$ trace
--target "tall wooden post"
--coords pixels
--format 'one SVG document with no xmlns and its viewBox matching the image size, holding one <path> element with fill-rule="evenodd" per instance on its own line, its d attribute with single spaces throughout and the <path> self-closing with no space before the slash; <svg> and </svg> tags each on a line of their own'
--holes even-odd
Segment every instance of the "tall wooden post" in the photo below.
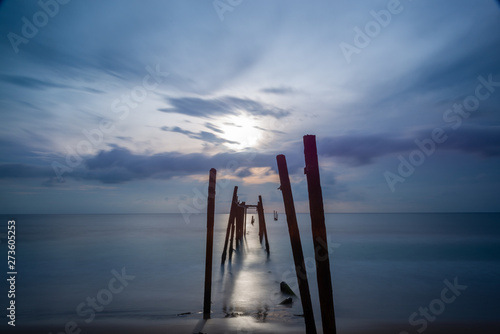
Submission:
<svg viewBox="0 0 500 334">
<path fill-rule="evenodd" d="M 231 225 L 230 243 L 229 248 L 229 261 L 233 260 L 232 259 L 233 249 L 233 242 L 235 234 L 235 219 L 233 219 Z M 236 212 L 236 207 L 235 210 Z"/>
<path fill-rule="evenodd" d="M 265 245 L 268 256 L 270 252 L 269 248 L 269 244 L 265 219 L 263 206 L 262 197 L 263 196 L 259 195 L 258 210 L 260 207 L 259 213 L 259 226 L 262 226 L 262 232 L 263 236 L 265 239 Z M 260 242 L 262 242 L 262 236 L 260 236 Z M 263 225 L 260 225 L 261 221 Z"/>
<path fill-rule="evenodd" d="M 246 241 L 246 233 L 247 217 L 247 208 L 245 205 L 244 210 L 244 221 L 243 225 L 244 227 L 243 234 Z"/>
<path fill-rule="evenodd" d="M 237 194 L 238 186 L 235 186 L 234 188 L 231 205 L 230 208 L 229 218 L 227 228 L 225 239 L 224 247 L 221 260 L 221 265 L 224 265 L 226 257 L 227 252 L 228 242 L 231 230 L 232 222 L 234 221 L 235 211 L 235 204 L 237 201 Z"/>
<path fill-rule="evenodd" d="M 236 218 L 236 248 L 238 249 L 242 246 L 243 228 L 243 208 L 240 203 L 236 208 L 236 213 L 237 211 Z"/>
<path fill-rule="evenodd" d="M 203 315 L 204 319 L 210 319 L 211 305 L 211 296 L 212 274 L 212 266 L 213 246 L 214 224 L 215 205 L 216 171 L 214 168 L 211 168 L 209 176 L 208 196 L 207 211 L 207 233 L 206 252 L 205 275 L 204 298 L 204 302 Z"/>
<path fill-rule="evenodd" d="M 309 287 L 303 253 L 294 204 L 285 155 L 277 155 L 277 162 L 283 199 L 292 249 L 295 267 L 300 294 L 302 306 L 304 314 L 307 334 L 317 334 L 313 311 Z"/>
<path fill-rule="evenodd" d="M 307 135 L 303 137 L 305 160 L 306 166 L 304 171 L 307 177 L 311 222 L 317 272 L 317 277 L 322 319 L 323 333 L 336 333 L 336 328 L 333 297 L 333 292 L 331 278 L 325 221 L 322 192 L 321 187 L 316 143 L 316 139 L 314 135 Z"/>
<path fill-rule="evenodd" d="M 260 200 L 261 197 L 259 195 L 259 200 L 257 204 L 257 213 L 259 221 L 258 223 L 259 229 L 258 233 L 260 242 L 262 245 L 263 233 L 263 219 L 264 221 L 263 215 L 261 211 L 262 210 L 262 206 Z"/>
</svg>

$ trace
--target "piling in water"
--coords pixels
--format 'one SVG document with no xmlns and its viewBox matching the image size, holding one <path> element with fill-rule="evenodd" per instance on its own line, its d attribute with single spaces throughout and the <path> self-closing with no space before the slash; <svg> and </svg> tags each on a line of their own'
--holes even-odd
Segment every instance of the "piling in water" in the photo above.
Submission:
<svg viewBox="0 0 500 334">
<path fill-rule="evenodd" d="M 262 244 L 263 237 L 265 240 L 265 246 L 268 256 L 270 252 L 269 248 L 269 244 L 265 219 L 263 206 L 262 197 L 263 196 L 259 195 L 259 200 L 257 210 L 258 210 L 259 220 L 259 226 L 262 230 L 259 230 L 259 235 L 260 241 Z"/>
<path fill-rule="evenodd" d="M 203 319 L 210 319 L 211 305 L 211 296 L 212 274 L 212 267 L 213 245 L 214 225 L 215 203 L 216 174 L 216 170 L 212 168 L 209 175 L 209 179 L 207 207 L 207 233 L 206 252 L 205 275 L 204 298 Z"/>
<path fill-rule="evenodd" d="M 304 172 L 307 178 L 310 212 L 317 273 L 317 278 L 320 302 L 323 331 L 323 333 L 336 333 L 336 328 L 330 267 L 327 240 L 322 193 L 320 180 L 316 142 L 315 135 L 307 135 L 303 137 L 305 160 L 306 166 Z"/>
<path fill-rule="evenodd" d="M 231 204 L 230 211 L 227 228 L 225 239 L 224 247 L 221 260 L 221 265 L 224 265 L 226 257 L 229 238 L 231 231 L 231 227 L 234 220 L 235 210 L 235 204 L 237 201 L 237 192 L 238 188 L 239 187 L 235 186 L 233 191 L 233 195 Z"/>
<path fill-rule="evenodd" d="M 292 249 L 296 273 L 305 321 L 307 334 L 317 334 L 313 311 L 307 275 L 301 242 L 293 199 L 292 191 L 290 183 L 285 155 L 277 155 L 277 162 L 283 199 Z"/>
</svg>

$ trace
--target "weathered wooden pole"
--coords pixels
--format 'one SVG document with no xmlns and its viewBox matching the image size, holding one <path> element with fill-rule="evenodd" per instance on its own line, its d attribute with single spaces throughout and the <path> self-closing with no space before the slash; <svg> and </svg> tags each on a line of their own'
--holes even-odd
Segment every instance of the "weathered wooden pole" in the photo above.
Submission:
<svg viewBox="0 0 500 334">
<path fill-rule="evenodd" d="M 267 254 L 269 255 L 270 252 L 269 247 L 269 243 L 268 238 L 266 225 L 265 220 L 264 212 L 262 198 L 260 194 L 259 196 L 259 200 L 260 210 L 259 221 L 261 220 L 260 218 L 262 217 L 262 225 L 263 233 L 265 240 L 265 245 Z"/>
<path fill-rule="evenodd" d="M 242 234 L 243 226 L 243 208 L 241 204 L 237 206 L 236 210 L 237 214 L 236 215 L 236 248 L 239 249 L 241 245 L 243 233 Z"/>
<path fill-rule="evenodd" d="M 309 287 L 303 253 L 294 204 L 285 155 L 279 155 L 276 157 L 278 167 L 282 194 L 285 210 L 295 266 L 301 301 L 304 314 L 307 334 L 317 334 L 313 311 Z"/>
<path fill-rule="evenodd" d="M 263 215 L 261 211 L 262 209 L 262 205 L 260 201 L 260 197 L 261 198 L 259 195 L 259 201 L 257 204 L 257 213 L 259 221 L 259 232 L 258 230 L 259 240 L 262 245 L 263 233 L 263 219 L 264 221 Z"/>
<path fill-rule="evenodd" d="M 247 217 L 247 208 L 245 205 L 244 210 L 244 221 L 243 225 L 244 227 L 243 234 L 246 240 L 246 233 Z"/>
<path fill-rule="evenodd" d="M 221 265 L 224 265 L 226 257 L 227 252 L 228 242 L 231 230 L 232 222 L 234 221 L 235 209 L 235 204 L 237 200 L 237 192 L 238 188 L 236 185 L 234 188 L 230 210 L 227 228 L 225 239 L 224 247 L 221 260 Z"/>
<path fill-rule="evenodd" d="M 229 261 L 233 260 L 232 259 L 233 249 L 233 243 L 235 231 L 235 219 L 232 220 L 231 229 L 230 239 L 229 252 Z M 236 212 L 236 207 L 235 210 Z"/>
<path fill-rule="evenodd" d="M 336 333 L 336 328 L 333 297 L 333 292 L 331 278 L 325 221 L 322 192 L 321 187 L 316 142 L 316 137 L 312 135 L 303 136 L 305 160 L 306 166 L 304 172 L 307 178 L 311 221 L 317 273 L 317 277 L 322 319 L 323 333 Z"/>
<path fill-rule="evenodd" d="M 211 296 L 212 274 L 213 241 L 214 229 L 215 200 L 216 176 L 216 169 L 212 168 L 209 174 L 209 178 L 207 212 L 207 233 L 206 252 L 205 275 L 204 300 L 203 317 L 205 319 L 210 319 L 211 305 Z"/>
</svg>

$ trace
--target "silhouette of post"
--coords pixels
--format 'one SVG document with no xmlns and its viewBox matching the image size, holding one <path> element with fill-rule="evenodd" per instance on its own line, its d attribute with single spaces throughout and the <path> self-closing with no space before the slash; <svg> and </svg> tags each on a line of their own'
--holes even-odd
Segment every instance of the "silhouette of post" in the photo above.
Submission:
<svg viewBox="0 0 500 334">
<path fill-rule="evenodd" d="M 209 178 L 207 212 L 207 233 L 206 252 L 205 275 L 204 298 L 204 302 L 203 315 L 204 319 L 210 319 L 211 303 L 212 268 L 213 246 L 214 225 L 215 203 L 216 174 L 216 169 L 210 169 Z"/>
<path fill-rule="evenodd" d="M 243 234 L 245 238 L 246 241 L 246 233 L 247 217 L 247 208 L 245 205 L 244 210 L 244 221 L 243 225 L 244 227 Z"/>
<path fill-rule="evenodd" d="M 236 248 L 239 249 L 240 245 L 241 247 L 243 232 L 243 210 L 242 203 L 238 205 L 237 204 L 236 210 L 237 214 L 236 215 Z"/>
<path fill-rule="evenodd" d="M 330 267 L 327 240 L 322 193 L 320 180 L 316 141 L 316 137 L 312 135 L 303 136 L 305 160 L 306 166 L 304 172 L 307 178 L 310 212 L 317 273 L 317 277 L 322 319 L 323 333 L 336 333 L 336 328 Z"/>
<path fill-rule="evenodd" d="M 307 275 L 301 243 L 300 235 L 298 227 L 292 193 L 285 155 L 279 155 L 276 157 L 278 167 L 282 194 L 285 210 L 292 249 L 295 267 L 300 294 L 300 297 L 304 314 L 307 334 L 317 334 L 313 311 Z"/>
<path fill-rule="evenodd" d="M 229 254 L 229 261 L 233 260 L 232 259 L 233 249 L 233 243 L 235 231 L 235 219 L 233 219 L 231 223 L 231 233 L 230 237 Z M 235 212 L 237 208 L 235 206 Z"/>
<path fill-rule="evenodd" d="M 260 235 L 260 241 L 262 244 L 262 239 L 264 236 L 265 240 L 265 245 L 268 256 L 270 252 L 266 225 L 265 220 L 263 205 L 262 198 L 260 194 L 259 196 L 258 208 L 259 212 L 259 226 L 263 227 L 262 228 L 262 235 Z"/>
<path fill-rule="evenodd" d="M 221 265 L 224 265 L 226 257 L 229 238 L 231 231 L 232 222 L 234 221 L 235 209 L 235 204 L 237 200 L 237 194 L 238 186 L 235 186 L 234 188 L 230 211 L 225 240 L 223 252 L 222 254 Z"/>
<path fill-rule="evenodd" d="M 263 233 L 263 221 L 264 219 L 262 214 L 261 213 L 261 203 L 259 198 L 259 202 L 257 204 L 257 211 L 259 222 L 259 233 L 258 231 L 259 239 L 259 240 L 262 245 Z M 260 199 L 260 196 L 259 197 Z"/>
<path fill-rule="evenodd" d="M 243 243 L 243 240 L 245 232 L 245 218 L 246 202 L 242 202 L 241 205 L 242 205 L 240 209 L 241 209 L 241 225 L 240 238 L 240 242 Z"/>
</svg>

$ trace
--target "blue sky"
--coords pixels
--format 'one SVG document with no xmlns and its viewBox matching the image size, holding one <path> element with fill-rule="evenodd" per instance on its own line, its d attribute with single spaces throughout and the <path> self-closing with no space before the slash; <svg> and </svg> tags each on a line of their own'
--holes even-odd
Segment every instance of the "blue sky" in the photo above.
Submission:
<svg viewBox="0 0 500 334">
<path fill-rule="evenodd" d="M 500 190 L 500 34 L 500 5 L 494 0 L 463 1 L 388 0 L 384 1 L 77 1 L 6 1 L 0 7 L 0 213 L 140 213 L 177 212 L 196 214 L 204 211 L 209 168 L 218 169 L 217 212 L 227 212 L 233 186 L 239 185 L 240 199 L 252 203 L 262 194 L 266 211 L 282 210 L 275 156 L 284 153 L 288 160 L 297 211 L 306 212 L 308 208 L 302 140 L 304 134 L 316 134 L 325 206 L 328 212 L 429 212 L 498 211 Z"/>
</svg>

